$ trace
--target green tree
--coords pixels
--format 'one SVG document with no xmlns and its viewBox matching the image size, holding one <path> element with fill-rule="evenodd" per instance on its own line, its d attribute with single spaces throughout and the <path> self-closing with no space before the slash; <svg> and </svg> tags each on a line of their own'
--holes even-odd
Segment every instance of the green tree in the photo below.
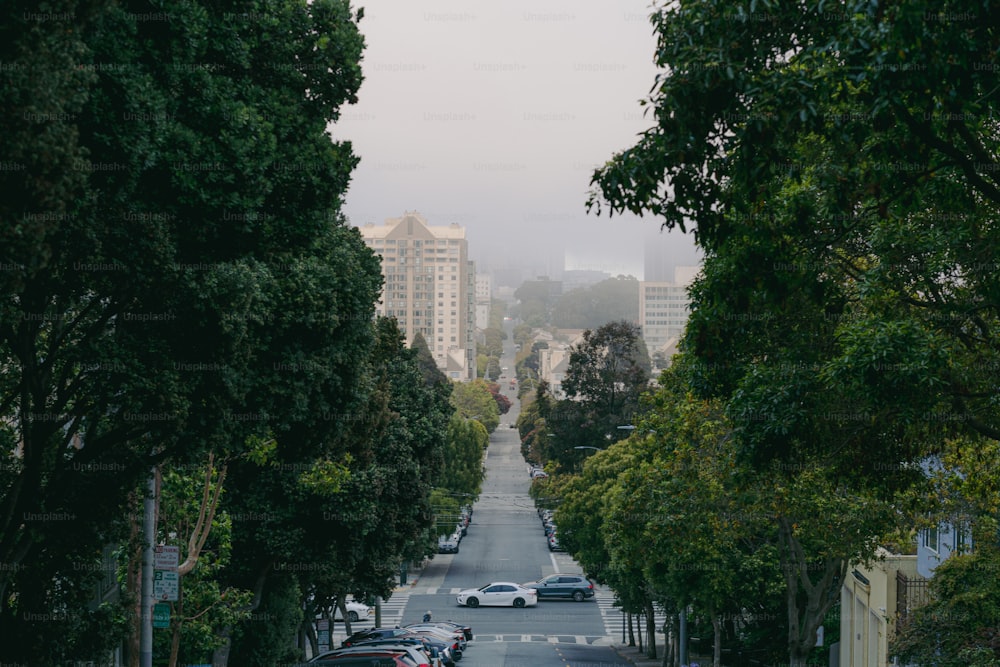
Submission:
<svg viewBox="0 0 1000 667">
<path fill-rule="evenodd" d="M 657 11 L 652 17 L 659 39 L 656 61 L 664 70 L 649 101 L 656 121 L 635 146 L 620 153 L 594 174 L 593 206 L 657 214 L 669 228 L 694 221 L 697 241 L 705 252 L 704 277 L 696 283 L 685 346 L 704 364 L 694 383 L 700 391 L 725 399 L 742 456 L 762 471 L 777 465 L 808 474 L 783 476 L 782 498 L 800 498 L 786 509 L 796 516 L 820 509 L 800 485 L 813 481 L 847 506 L 871 493 L 883 503 L 918 481 L 917 462 L 960 432 L 998 439 L 1000 417 L 987 398 L 991 379 L 982 371 L 996 362 L 997 273 L 983 271 L 983 253 L 995 256 L 996 170 L 995 83 L 979 64 L 996 61 L 989 25 L 997 9 L 977 6 L 969 21 L 927 20 L 963 10 L 956 4 L 919 3 L 890 8 L 854 3 L 831 12 L 822 2 L 793 7 L 770 5 L 762 15 L 705 1 L 684 3 Z M 812 639 L 803 620 L 788 627 L 791 664 L 801 665 Z M 962 55 L 924 66 L 913 57 L 927 47 L 960 50 Z M 796 524 L 785 522 L 781 531 L 787 564 L 793 562 Z M 817 532 L 805 551 L 834 556 Z M 873 536 L 892 527 L 871 520 L 860 524 Z M 789 578 L 789 602 L 805 593 Z M 880 469 L 888 460 L 900 471 L 889 476 Z"/>
<path fill-rule="evenodd" d="M 231 520 L 227 513 L 217 511 L 224 484 L 226 465 L 216 468 L 211 459 L 204 469 L 166 466 L 163 470 L 159 505 L 158 542 L 180 547 L 181 558 L 178 571 L 180 585 L 180 600 L 171 604 L 170 633 L 154 633 L 154 655 L 168 660 L 157 662 L 173 667 L 182 664 L 210 661 L 214 651 L 223 643 L 218 630 L 246 618 L 252 593 L 243 590 L 221 587 L 217 574 L 228 565 L 231 549 Z"/>
<path fill-rule="evenodd" d="M 629 432 L 617 427 L 629 425 L 639 409 L 639 397 L 648 387 L 650 363 L 636 325 L 622 321 L 608 323 L 595 330 L 585 330 L 582 342 L 571 350 L 566 375 L 561 385 L 568 398 L 556 404 L 546 422 L 554 436 L 545 456 L 564 467 L 575 467 L 589 452 L 574 447 L 602 448 L 627 436 Z"/>
<path fill-rule="evenodd" d="M 456 414 L 452 418 L 449 424 L 445 450 L 445 461 L 442 485 L 453 496 L 462 499 L 464 504 L 471 504 L 477 499 L 481 490 L 484 473 L 482 460 L 483 452 L 489 441 L 489 435 L 481 422 L 474 419 L 465 419 Z"/>
<path fill-rule="evenodd" d="M 1000 647 L 996 646 L 997 629 L 1000 624 L 1000 579 L 996 575 L 1000 565 L 1000 554 L 994 543 L 978 544 L 974 553 L 951 556 L 937 567 L 929 584 L 930 601 L 914 610 L 897 624 L 897 630 L 890 647 L 890 654 L 910 664 L 931 664 L 943 667 L 993 667 L 1000 663 Z"/>
<path fill-rule="evenodd" d="M 481 379 L 477 379 L 470 382 L 455 383 L 450 401 L 461 418 L 477 420 L 485 426 L 488 433 L 492 433 L 499 424 L 499 408 L 497 403 L 489 389 L 487 382 Z"/>
<path fill-rule="evenodd" d="M 560 296 L 553 309 L 552 321 L 554 326 L 565 329 L 595 329 L 609 322 L 621 320 L 635 322 L 639 320 L 639 302 L 640 290 L 638 280 L 631 276 L 619 275 L 588 287 L 575 289 Z"/>
<path fill-rule="evenodd" d="M 356 160 L 347 145 L 332 143 L 326 129 L 360 84 L 361 37 L 347 2 L 314 3 L 288 2 L 268 9 L 268 21 L 245 20 L 245 9 L 170 2 L 158 8 L 172 20 L 147 22 L 148 7 L 130 4 L 86 6 L 64 5 L 73 22 L 25 19 L 34 9 L 15 4 L 2 9 L 19 65 L 32 65 L 32 72 L 5 67 L 5 116 L 39 119 L 7 126 L 14 155 L 35 154 L 22 199 L 4 209 L 4 231 L 22 227 L 8 216 L 32 212 L 25 234 L 2 251 L 16 250 L 23 269 L 4 275 L 0 314 L 0 409 L 7 448 L 0 495 L 0 640 L 0 658 L 11 663 L 101 659 L 122 636 L 124 607 L 90 608 L 94 572 L 75 572 L 70 564 L 90 560 L 107 544 L 126 541 L 129 497 L 156 462 L 195 460 L 207 451 L 239 453 L 249 436 L 272 429 L 281 446 L 315 452 L 343 424 L 317 417 L 351 401 L 379 281 L 377 261 L 337 212 Z M 58 608 L 81 610 L 57 634 L 35 620 Z"/>
<path fill-rule="evenodd" d="M 233 566 L 228 571 L 229 581 L 255 592 L 254 611 L 266 608 L 268 594 L 286 596 L 285 578 L 292 576 L 300 599 L 294 624 L 277 623 L 286 634 L 279 643 L 273 643 L 273 627 L 262 633 L 252 630 L 268 618 L 240 624 L 232 630 L 231 663 L 241 664 L 271 656 L 258 665 L 279 659 L 285 645 L 293 644 L 302 623 L 308 623 L 346 594 L 390 596 L 401 565 L 435 552 L 431 489 L 443 483 L 445 471 L 444 445 L 452 408 L 439 385 L 426 384 L 416 350 L 407 349 L 395 319 L 379 318 L 374 324 L 375 344 L 357 388 L 368 399 L 352 414 L 338 416 L 348 429 L 329 446 L 325 458 L 288 459 L 285 449 L 276 446 L 267 459 L 242 463 L 232 468 L 229 501 L 245 519 L 234 526 Z M 271 580 L 278 578 L 278 588 L 271 588 Z"/>
<path fill-rule="evenodd" d="M 552 281 L 547 278 L 539 278 L 538 280 L 526 281 L 516 290 L 514 295 L 519 303 L 515 308 L 517 314 L 526 325 L 533 327 L 540 327 L 548 325 L 551 319 L 551 310 L 561 291 L 561 282 Z"/>
</svg>

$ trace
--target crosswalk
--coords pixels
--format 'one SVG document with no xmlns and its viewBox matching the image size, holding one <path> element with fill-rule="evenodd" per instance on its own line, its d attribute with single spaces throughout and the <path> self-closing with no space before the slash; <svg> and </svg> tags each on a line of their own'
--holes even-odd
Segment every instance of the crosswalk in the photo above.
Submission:
<svg viewBox="0 0 1000 667">
<path fill-rule="evenodd" d="M 390 599 L 381 601 L 381 627 L 391 627 L 402 625 L 411 591 L 395 591 Z M 374 607 L 368 619 L 362 619 L 351 624 L 351 631 L 355 632 L 375 627 L 375 614 Z M 337 622 L 331 634 L 332 642 L 337 646 L 348 636 L 343 622 Z"/>
<path fill-rule="evenodd" d="M 606 634 L 610 637 L 620 641 L 623 634 L 623 628 L 627 633 L 627 622 L 625 616 L 620 608 L 614 606 L 615 596 L 612 591 L 598 588 L 595 592 L 595 599 L 600 611 Z M 654 607 L 655 611 L 654 618 L 658 641 L 662 641 L 664 636 L 662 630 L 667 617 L 663 611 Z M 633 619 L 633 628 L 638 631 L 636 619 Z M 643 619 L 641 628 L 645 631 L 645 624 Z"/>
<path fill-rule="evenodd" d="M 612 644 L 612 638 L 604 635 L 549 635 L 527 634 L 477 634 L 474 640 L 478 643 L 497 643 L 502 642 L 564 644 L 587 645 L 608 645 Z"/>
</svg>

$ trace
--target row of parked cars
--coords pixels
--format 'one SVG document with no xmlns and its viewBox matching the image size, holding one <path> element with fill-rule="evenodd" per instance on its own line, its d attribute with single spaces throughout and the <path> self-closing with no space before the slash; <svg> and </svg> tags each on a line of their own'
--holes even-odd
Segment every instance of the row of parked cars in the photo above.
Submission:
<svg viewBox="0 0 1000 667">
<path fill-rule="evenodd" d="M 342 642 L 341 648 L 325 652 L 312 659 L 306 664 L 337 667 L 456 667 L 473 636 L 471 627 L 450 621 L 434 622 L 428 621 L 395 628 L 375 628 L 356 632 Z"/>
<path fill-rule="evenodd" d="M 550 551 L 565 551 L 560 544 L 557 535 L 557 527 L 553 518 L 553 511 L 549 509 L 539 509 L 538 513 L 542 523 L 548 547 Z"/>
<path fill-rule="evenodd" d="M 438 553 L 459 553 L 459 548 L 461 540 L 467 534 L 469 525 L 471 524 L 473 510 L 471 505 L 465 505 L 461 507 L 459 522 L 456 524 L 454 532 L 450 535 L 443 535 L 438 537 Z"/>
<path fill-rule="evenodd" d="M 549 476 L 540 465 L 533 463 L 528 463 L 528 472 L 531 479 L 548 478 Z"/>
</svg>

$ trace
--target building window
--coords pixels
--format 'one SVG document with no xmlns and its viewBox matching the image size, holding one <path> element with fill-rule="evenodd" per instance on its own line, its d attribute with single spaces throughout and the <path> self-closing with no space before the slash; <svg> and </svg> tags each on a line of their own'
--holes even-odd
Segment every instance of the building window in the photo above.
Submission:
<svg viewBox="0 0 1000 667">
<path fill-rule="evenodd" d="M 924 546 L 935 551 L 935 552 L 939 550 L 939 546 L 938 542 L 939 538 L 938 533 L 938 529 L 936 526 L 928 529 L 924 532 Z"/>
</svg>

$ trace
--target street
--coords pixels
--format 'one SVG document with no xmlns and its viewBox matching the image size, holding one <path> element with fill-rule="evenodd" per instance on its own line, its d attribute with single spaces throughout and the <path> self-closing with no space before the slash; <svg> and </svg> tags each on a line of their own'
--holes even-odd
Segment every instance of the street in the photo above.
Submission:
<svg viewBox="0 0 1000 667">
<path fill-rule="evenodd" d="M 462 667 L 593 666 L 630 665 L 610 646 L 615 636 L 621 639 L 622 614 L 613 605 L 613 594 L 599 587 L 595 598 L 580 603 L 569 600 L 544 600 L 534 607 L 520 609 L 492 607 L 468 608 L 456 604 L 456 594 L 462 589 L 478 587 L 493 581 L 529 582 L 556 572 L 581 573 L 579 566 L 564 552 L 549 552 L 538 515 L 528 494 L 530 482 L 521 452 L 518 431 L 507 426 L 517 418 L 519 403 L 505 381 L 501 386 L 514 403 L 509 413 L 501 417 L 501 426 L 492 434 L 486 457 L 486 478 L 466 537 L 462 539 L 459 554 L 438 554 L 426 565 L 416 581 L 400 589 L 382 604 L 382 626 L 417 622 L 429 610 L 435 620 L 453 620 L 471 625 L 475 636 L 461 662 Z M 504 360 L 508 377 L 513 375 L 513 344 L 507 341 Z M 371 626 L 371 622 L 355 624 L 355 630 Z"/>
</svg>

